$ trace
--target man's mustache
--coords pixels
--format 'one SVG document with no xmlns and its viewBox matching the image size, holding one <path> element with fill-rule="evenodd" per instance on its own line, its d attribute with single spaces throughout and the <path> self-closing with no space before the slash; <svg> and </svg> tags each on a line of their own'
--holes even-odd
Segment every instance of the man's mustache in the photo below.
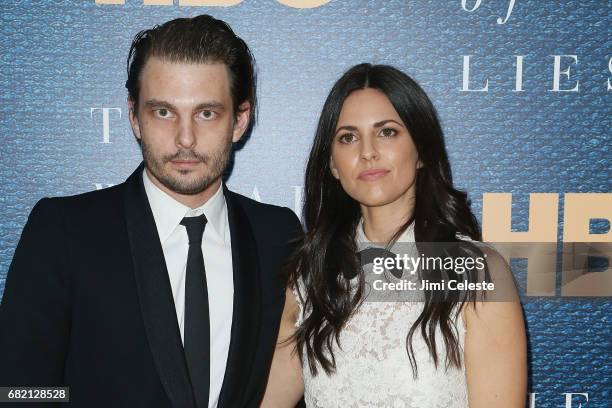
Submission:
<svg viewBox="0 0 612 408">
<path fill-rule="evenodd" d="M 170 155 L 164 156 L 164 162 L 168 162 L 176 160 L 194 160 L 206 163 L 209 161 L 208 155 L 200 154 L 190 150 L 181 150 L 174 154 Z"/>
</svg>

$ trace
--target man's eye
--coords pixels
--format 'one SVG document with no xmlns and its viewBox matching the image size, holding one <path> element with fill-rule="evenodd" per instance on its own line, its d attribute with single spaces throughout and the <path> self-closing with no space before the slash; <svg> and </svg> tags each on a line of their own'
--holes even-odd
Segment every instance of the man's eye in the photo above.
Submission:
<svg viewBox="0 0 612 408">
<path fill-rule="evenodd" d="M 395 129 L 391 128 L 383 128 L 380 133 L 383 137 L 392 137 L 396 135 L 397 133 L 397 131 Z"/>
<path fill-rule="evenodd" d="M 162 108 L 158 109 L 155 110 L 157 116 L 164 118 L 169 116 L 169 112 L 168 109 Z"/>
<path fill-rule="evenodd" d="M 206 120 L 210 120 L 215 118 L 216 116 L 216 112 L 209 110 L 205 110 L 200 112 L 200 117 Z"/>
<path fill-rule="evenodd" d="M 349 144 L 355 141 L 356 139 L 355 135 L 351 133 L 347 133 L 340 135 L 338 139 L 341 143 L 348 144 Z"/>
</svg>

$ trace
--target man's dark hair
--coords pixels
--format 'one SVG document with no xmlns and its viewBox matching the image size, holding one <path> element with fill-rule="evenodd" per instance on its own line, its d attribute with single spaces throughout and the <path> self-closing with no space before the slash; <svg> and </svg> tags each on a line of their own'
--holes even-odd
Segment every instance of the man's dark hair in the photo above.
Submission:
<svg viewBox="0 0 612 408">
<path fill-rule="evenodd" d="M 256 84 L 255 61 L 246 43 L 234 33 L 228 24 L 209 15 L 201 15 L 191 18 L 179 18 L 140 32 L 134 37 L 128 57 L 127 66 L 128 78 L 126 84 L 129 96 L 137 106 L 140 88 L 139 76 L 148 58 L 155 57 L 172 62 L 197 63 L 223 63 L 228 67 L 231 94 L 233 103 L 234 112 L 238 112 L 240 104 L 246 101 L 250 102 L 250 128 L 255 121 L 256 101 Z"/>
</svg>

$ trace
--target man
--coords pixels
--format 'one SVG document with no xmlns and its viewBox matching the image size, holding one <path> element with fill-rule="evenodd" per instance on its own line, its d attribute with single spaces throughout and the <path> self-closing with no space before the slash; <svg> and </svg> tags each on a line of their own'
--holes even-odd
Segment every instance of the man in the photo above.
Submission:
<svg viewBox="0 0 612 408">
<path fill-rule="evenodd" d="M 19 243 L 8 274 L 0 316 L 0 386 L 70 386 L 70 407 L 255 407 L 260 403 L 274 349 L 286 290 L 280 267 L 291 250 L 291 241 L 301 233 L 298 219 L 289 209 L 261 204 L 226 189 L 221 176 L 229 161 L 233 143 L 238 142 L 252 125 L 256 101 L 253 59 L 246 44 L 223 22 L 206 15 L 188 19 L 177 19 L 136 34 L 128 59 L 128 99 L 130 123 L 143 152 L 144 163 L 123 183 L 112 188 L 71 197 L 43 199 L 33 209 Z"/>
</svg>

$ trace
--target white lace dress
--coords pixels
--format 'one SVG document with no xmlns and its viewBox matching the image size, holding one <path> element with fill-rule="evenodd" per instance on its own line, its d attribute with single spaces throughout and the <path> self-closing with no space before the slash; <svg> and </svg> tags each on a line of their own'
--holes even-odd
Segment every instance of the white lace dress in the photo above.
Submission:
<svg viewBox="0 0 612 408">
<path fill-rule="evenodd" d="M 419 331 L 413 335 L 413 346 L 419 375 L 415 380 L 406 348 L 406 338 L 408 331 L 421 312 L 424 304 L 418 302 L 370 302 L 366 300 L 348 321 L 340 336 L 341 348 L 335 346 L 336 372 L 328 376 L 321 368 L 315 377 L 310 372 L 308 364 L 304 364 L 303 373 L 306 406 L 310 408 L 355 407 L 438 408 L 468 408 L 465 370 L 450 367 L 445 371 L 444 364 L 446 356 L 443 340 L 439 329 L 436 337 L 439 366 L 435 368 L 427 347 Z M 465 331 L 462 318 L 458 317 L 456 321 L 460 345 L 463 350 Z M 414 243 L 414 233 L 411 226 L 398 241 Z M 360 224 L 356 238 L 360 242 L 368 242 Z M 298 324 L 304 319 L 302 309 Z"/>
</svg>

